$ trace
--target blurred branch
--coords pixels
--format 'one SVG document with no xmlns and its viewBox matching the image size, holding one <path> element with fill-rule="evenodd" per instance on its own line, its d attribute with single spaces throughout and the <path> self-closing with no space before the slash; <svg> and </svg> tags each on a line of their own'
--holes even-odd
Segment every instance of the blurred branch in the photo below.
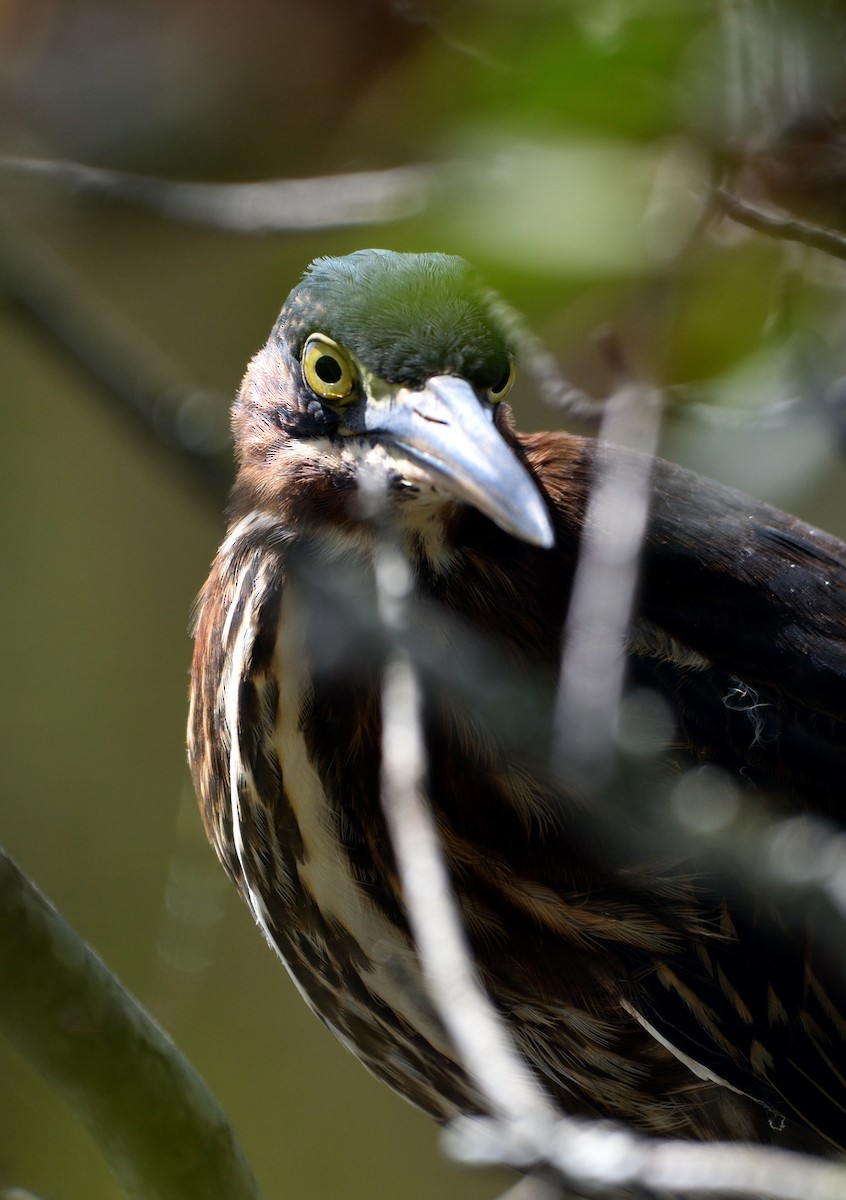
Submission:
<svg viewBox="0 0 846 1200">
<path fill-rule="evenodd" d="M 565 1185 L 576 1189 L 577 1195 L 650 1196 L 675 1200 L 680 1193 L 713 1198 L 761 1200 L 842 1200 L 846 1192 L 846 1167 L 839 1163 L 772 1147 L 730 1142 L 705 1143 L 673 1139 L 648 1139 L 614 1123 L 561 1117 L 540 1161 L 511 1162 L 526 1169 L 542 1169 L 545 1163 L 554 1168 Z M 502 1164 L 515 1139 L 503 1123 L 481 1118 L 461 1118 L 448 1128 L 448 1147 L 461 1162 L 483 1165 Z"/>
<path fill-rule="evenodd" d="M 401 876 L 412 932 L 432 1001 L 487 1109 L 513 1126 L 549 1129 L 557 1113 L 513 1044 L 512 1038 L 497 1014 L 473 964 L 432 813 L 425 795 L 425 777 L 428 769 L 422 712 L 423 699 L 412 650 L 402 645 L 406 638 L 416 641 L 418 627 L 412 611 L 413 579 L 411 565 L 390 534 L 383 515 L 387 499 L 382 480 L 364 471 L 359 477 L 359 502 L 362 510 L 383 529 L 374 557 L 376 610 L 371 617 L 389 640 L 390 652 L 383 675 L 381 705 L 383 723 L 380 776 L 380 798 Z"/>
<path fill-rule="evenodd" d="M 422 696 L 409 658 L 397 653 L 385 671 L 382 702 L 383 722 L 381 797 L 397 859 L 415 943 L 434 1004 L 458 1051 L 460 1060 L 491 1110 L 505 1119 L 513 1132 L 525 1129 L 533 1148 L 543 1144 L 551 1131 L 556 1112 L 514 1046 L 509 1033 L 493 1007 L 474 968 L 432 815 L 423 791 L 426 762 L 421 713 Z"/>
<path fill-rule="evenodd" d="M 566 623 L 555 715 L 554 765 L 557 775 L 581 791 L 594 792 L 608 781 L 616 747 L 615 732 L 626 667 L 626 649 L 639 570 L 640 554 L 649 512 L 651 471 L 660 429 L 662 406 L 658 392 L 630 382 L 608 402 L 601 430 L 603 442 L 632 447 L 642 452 L 637 458 L 600 453 L 597 476 L 590 491 Z"/>
<path fill-rule="evenodd" d="M 260 1191 L 222 1109 L 194 1068 L 92 951 L 7 856 L 0 851 L 0 1027 L 74 1111 L 94 1139 L 127 1195 L 140 1200 L 203 1200 L 216 1195 L 231 1200 L 260 1200 Z"/>
<path fill-rule="evenodd" d="M 824 252 L 841 259 L 846 259 L 846 236 L 829 228 L 794 218 L 784 218 L 769 214 L 741 200 L 736 196 L 721 188 L 713 188 L 711 195 L 718 208 L 733 220 L 763 234 L 780 240 L 793 241 Z"/>
<path fill-rule="evenodd" d="M 229 184 L 171 180 L 94 167 L 75 162 L 0 156 L 0 173 L 40 177 L 87 195 L 98 195 L 146 209 L 168 219 L 238 233 L 260 234 L 352 226 L 403 219 L 416 215 L 428 206 L 440 175 L 435 167 L 421 165 L 304 179 L 263 181 Z"/>
<path fill-rule="evenodd" d="M 167 450 L 169 459 L 191 478 L 219 510 L 229 489 L 230 471 L 223 455 L 229 443 L 224 398 L 196 388 L 156 346 L 96 295 L 60 259 L 0 216 L 0 294 L 54 346 L 59 348 L 104 392 L 106 397 L 154 447 Z"/>
<path fill-rule="evenodd" d="M 220 507 L 228 489 L 231 474 L 221 455 L 228 444 L 224 399 L 197 388 L 161 352 L 97 297 L 55 256 L 16 229 L 0 223 L 0 283 L 14 304 L 129 412 L 158 443 L 163 443 Z M 241 184 L 196 183 L 154 178 L 66 161 L 0 156 L 0 172 L 44 178 L 84 195 L 95 195 L 145 208 L 167 218 L 217 229 L 253 234 L 371 223 L 407 218 L 425 209 L 446 186 L 466 184 L 467 164 L 415 165 L 385 170 L 298 180 L 275 180 Z M 497 308 L 545 401 L 572 419 L 599 425 L 609 398 L 595 398 L 568 382 L 559 364 L 515 311 L 498 299 Z M 802 221 L 767 215 L 719 187 L 710 194 L 724 214 L 760 233 L 805 244 L 846 259 L 846 235 Z M 754 413 L 726 411 L 705 401 L 688 404 L 688 389 L 677 387 L 664 391 L 664 410 L 705 424 L 752 428 L 785 424 L 811 406 L 801 396 Z"/>
<path fill-rule="evenodd" d="M 753 410 L 727 407 L 702 384 L 683 383 L 651 389 L 653 403 L 657 403 L 666 416 L 683 420 L 700 427 L 733 431 L 782 429 L 802 419 L 819 416 L 819 398 L 802 395 L 780 398 Z M 567 379 L 558 361 L 518 312 L 496 297 L 496 310 L 503 325 L 518 349 L 518 355 L 544 403 L 570 420 L 580 422 L 591 429 L 598 429 L 604 422 L 608 408 L 618 399 L 617 395 L 594 397 Z M 838 397 L 832 395 L 830 408 L 843 407 L 843 403 L 836 404 Z M 612 432 L 608 440 L 618 440 L 618 435 Z M 603 350 L 609 339 L 606 335 L 602 340 Z"/>
</svg>

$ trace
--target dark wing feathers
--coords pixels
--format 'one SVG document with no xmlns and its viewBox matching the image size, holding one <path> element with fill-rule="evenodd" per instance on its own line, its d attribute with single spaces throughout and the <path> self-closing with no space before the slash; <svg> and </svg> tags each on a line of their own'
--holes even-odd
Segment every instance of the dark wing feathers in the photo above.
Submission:
<svg viewBox="0 0 846 1200">
<path fill-rule="evenodd" d="M 693 667 L 664 659 L 643 657 L 632 662 L 632 677 L 670 696 L 691 759 L 721 764 L 745 787 L 776 799 L 780 813 L 815 812 L 843 823 L 846 812 L 846 548 L 840 541 L 732 490 L 704 482 L 669 464 L 657 463 L 652 516 L 642 565 L 641 614 L 711 664 Z M 842 1149 L 846 1140 L 846 975 L 819 937 L 820 898 L 786 892 L 779 920 L 769 914 L 754 881 L 722 864 L 703 862 L 699 895 L 703 909 L 723 907 L 724 936 L 706 944 L 680 946 L 676 954 L 657 963 L 642 959 L 633 967 L 634 1007 L 667 1042 L 713 1075 L 791 1120 L 800 1121 Z"/>
<path fill-rule="evenodd" d="M 768 685 L 778 696 L 790 697 L 801 707 L 827 713 L 842 721 L 846 715 L 846 549 L 841 542 L 739 492 L 703 481 L 678 467 L 662 462 L 656 464 L 653 512 L 643 562 L 642 604 L 645 615 L 680 641 L 701 653 L 714 665 L 752 685 Z"/>
<path fill-rule="evenodd" d="M 703 1067 L 711 1076 L 748 1095 L 780 1115 L 815 1130 L 833 1144 L 843 1148 L 846 1122 L 846 1066 L 843 1021 L 830 997 L 843 994 L 843 985 L 825 965 L 823 955 L 807 948 L 803 921 L 779 928 L 754 911 L 752 896 L 734 896 L 730 907 L 734 935 L 705 949 L 685 947 L 671 961 L 645 964 L 633 973 L 633 1004 L 637 1012 L 675 1049 Z"/>
</svg>

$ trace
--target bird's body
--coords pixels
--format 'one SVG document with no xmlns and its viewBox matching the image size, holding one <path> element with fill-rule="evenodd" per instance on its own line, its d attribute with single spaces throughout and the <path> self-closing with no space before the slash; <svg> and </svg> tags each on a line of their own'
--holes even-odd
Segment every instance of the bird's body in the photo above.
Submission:
<svg viewBox="0 0 846 1200">
<path fill-rule="evenodd" d="M 189 741 L 192 767 L 209 835 L 216 850 L 311 1007 L 376 1074 L 439 1119 L 485 1108 L 436 1015 L 417 961 L 380 797 L 382 676 L 392 643 L 377 618 L 376 572 L 386 544 L 408 561 L 414 581 L 404 617 L 423 691 L 428 793 L 476 963 L 523 1056 L 566 1111 L 621 1119 L 648 1133 L 763 1139 L 782 1117 L 846 1148 L 846 981 L 830 944 L 807 931 L 814 904 L 802 897 L 780 911 L 755 878 L 643 835 L 638 807 L 595 820 L 549 771 L 552 705 L 567 609 L 590 488 L 605 448 L 569 434 L 517 435 L 499 404 L 510 375 L 511 351 L 491 303 L 458 259 L 370 252 L 318 263 L 290 297 L 271 339 L 247 373 L 233 417 L 240 464 L 229 529 L 200 600 Z M 629 678 L 664 695 L 675 727 L 671 771 L 708 762 L 784 809 L 839 819 L 846 773 L 846 546 L 793 518 L 667 463 L 655 463 L 638 601 L 628 640 Z"/>
</svg>

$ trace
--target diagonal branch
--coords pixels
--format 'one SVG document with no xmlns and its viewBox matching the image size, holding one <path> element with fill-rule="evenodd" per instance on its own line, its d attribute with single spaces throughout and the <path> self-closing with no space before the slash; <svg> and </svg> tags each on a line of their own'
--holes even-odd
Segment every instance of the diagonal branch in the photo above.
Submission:
<svg viewBox="0 0 846 1200">
<path fill-rule="evenodd" d="M 39 177 L 82 193 L 101 196 L 151 211 L 166 219 L 241 234 L 262 234 L 353 226 L 404 219 L 418 214 L 430 204 L 439 176 L 435 167 L 417 165 L 312 178 L 264 180 L 246 183 L 218 183 L 164 179 L 66 161 L 0 156 L 0 173 Z"/>
<path fill-rule="evenodd" d="M 794 218 L 786 218 L 767 213 L 749 204 L 722 188 L 713 188 L 711 195 L 718 208 L 733 220 L 758 232 L 777 239 L 796 242 L 824 252 L 841 259 L 846 259 L 846 235 L 826 227 Z"/>
<path fill-rule="evenodd" d="M 533 1145 L 550 1129 L 557 1113 L 517 1052 L 505 1027 L 497 1014 L 473 965 L 432 814 L 424 793 L 427 764 L 422 722 L 422 696 L 411 657 L 395 645 L 384 674 L 382 696 L 383 735 L 380 786 L 381 800 L 403 884 L 413 936 L 435 1008 L 457 1048 L 461 1061 L 492 1111 L 514 1126 L 525 1126 Z M 375 564 L 379 616 L 389 634 L 400 635 L 407 620 L 407 603 L 411 589 L 411 573 L 401 553 L 387 542 L 378 547 Z"/>
<path fill-rule="evenodd" d="M 556 708 L 553 765 L 560 777 L 591 793 L 607 782 L 615 748 L 615 731 L 626 666 L 626 641 L 634 603 L 642 541 L 646 531 L 649 510 L 651 465 L 657 446 L 661 414 L 660 395 L 651 390 L 629 383 L 608 403 L 602 428 L 603 442 L 633 446 L 642 452 L 641 458 L 630 459 L 606 452 L 598 456 L 598 474 L 591 489 L 566 623 Z"/>
<path fill-rule="evenodd" d="M 132 1200 L 207 1200 L 212 1196 L 229 1200 L 261 1200 L 260 1191 L 223 1110 L 198 1073 L 153 1020 L 11 860 L 0 851 L 0 1028 L 72 1108 L 98 1145 L 119 1183 Z"/>
</svg>

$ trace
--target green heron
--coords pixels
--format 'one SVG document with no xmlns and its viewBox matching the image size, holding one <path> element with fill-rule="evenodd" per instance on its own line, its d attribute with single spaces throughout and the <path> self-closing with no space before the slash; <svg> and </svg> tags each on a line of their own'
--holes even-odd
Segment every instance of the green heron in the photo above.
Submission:
<svg viewBox="0 0 846 1200">
<path fill-rule="evenodd" d="M 639 836 L 637 810 L 603 823 L 549 765 L 555 679 L 599 443 L 566 433 L 518 434 L 504 400 L 514 376 L 515 345 L 501 304 L 459 257 L 368 250 L 315 262 L 288 298 L 269 339 L 247 370 L 232 416 L 240 466 L 231 499 L 230 525 L 198 603 L 189 740 L 192 769 L 209 839 L 311 1008 L 376 1075 L 441 1121 L 486 1110 L 426 992 L 380 798 L 381 682 L 391 640 L 375 619 L 374 559 L 385 543 L 404 556 L 412 579 L 410 645 L 422 688 L 427 792 L 476 967 L 527 1065 L 566 1112 L 618 1119 L 653 1135 L 771 1139 L 784 1125 L 846 1149 L 846 985 L 837 953 L 813 935 L 814 897 L 783 909 L 752 874 L 690 848 Z M 752 794 L 776 796 L 780 812 L 837 817 L 846 774 L 846 545 L 768 506 L 660 460 L 653 464 L 637 595 L 626 650 L 629 682 L 661 693 L 674 721 L 671 771 L 706 762 Z"/>
</svg>

